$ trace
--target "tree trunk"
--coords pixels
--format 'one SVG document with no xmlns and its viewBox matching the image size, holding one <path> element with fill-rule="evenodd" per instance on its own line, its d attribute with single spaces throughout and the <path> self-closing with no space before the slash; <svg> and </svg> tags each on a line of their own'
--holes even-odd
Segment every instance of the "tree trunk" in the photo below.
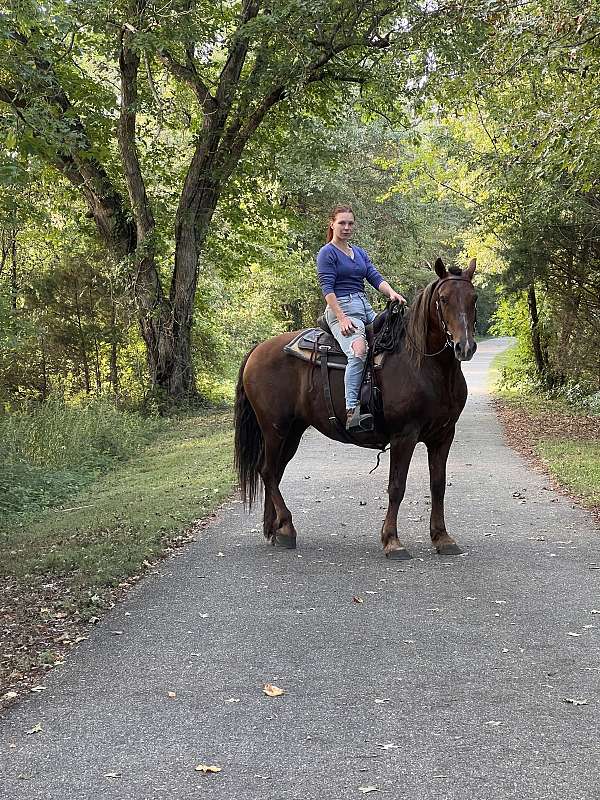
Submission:
<svg viewBox="0 0 600 800">
<path fill-rule="evenodd" d="M 117 357 L 118 355 L 118 344 L 117 321 L 116 304 L 114 299 L 112 283 L 111 281 L 111 318 L 110 341 L 111 339 L 110 352 L 109 381 L 115 395 L 119 395 L 119 381 Z"/>
<path fill-rule="evenodd" d="M 47 400 L 48 395 L 48 385 L 47 362 L 46 357 L 45 342 L 43 338 L 40 341 L 41 355 L 42 381 L 41 394 L 40 398 L 42 402 Z"/>
<path fill-rule="evenodd" d="M 90 372 L 86 346 L 85 337 L 82 325 L 80 304 L 79 289 L 77 283 L 75 285 L 75 304 L 77 325 L 79 333 L 80 343 L 80 348 L 81 364 L 83 369 L 84 379 L 84 387 L 87 395 L 91 392 Z"/>
<path fill-rule="evenodd" d="M 18 291 L 18 270 L 17 247 L 17 231 L 13 230 L 12 234 L 11 257 L 10 289 L 11 307 L 15 311 L 17 307 Z"/>
<path fill-rule="evenodd" d="M 535 287 L 533 282 L 529 284 L 528 293 L 528 302 L 532 343 L 537 371 L 540 377 L 546 379 L 548 365 L 545 356 L 541 340 L 539 325 L 539 320 Z"/>
</svg>

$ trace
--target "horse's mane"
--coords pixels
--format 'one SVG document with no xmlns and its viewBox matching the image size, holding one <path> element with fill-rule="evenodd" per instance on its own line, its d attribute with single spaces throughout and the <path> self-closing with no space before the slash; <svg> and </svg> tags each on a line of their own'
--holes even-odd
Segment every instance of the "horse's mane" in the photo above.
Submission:
<svg viewBox="0 0 600 800">
<path fill-rule="evenodd" d="M 427 339 L 429 331 L 430 306 L 433 293 L 438 283 L 438 279 L 436 279 L 419 292 L 411 307 L 409 317 L 407 321 L 407 348 L 413 357 L 417 366 L 421 365 L 426 348 Z"/>
<path fill-rule="evenodd" d="M 404 339 L 407 350 L 419 366 L 426 348 L 427 337 L 429 329 L 429 311 L 432 294 L 438 282 L 437 279 L 419 292 L 408 310 L 402 314 L 394 304 L 389 304 L 384 313 L 385 318 L 374 339 L 374 350 L 375 354 L 382 352 L 398 352 L 402 346 Z"/>
</svg>

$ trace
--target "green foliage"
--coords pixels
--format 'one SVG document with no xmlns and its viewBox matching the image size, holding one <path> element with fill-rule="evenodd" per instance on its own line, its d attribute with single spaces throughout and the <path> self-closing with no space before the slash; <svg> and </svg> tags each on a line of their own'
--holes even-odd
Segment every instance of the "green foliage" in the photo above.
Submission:
<svg viewBox="0 0 600 800">
<path fill-rule="evenodd" d="M 97 401 L 80 408 L 68 406 L 64 402 L 49 401 L 26 410 L 0 416 L 0 439 L 3 443 L 4 458 L 0 470 L 0 512 L 5 514 L 49 507 L 58 503 L 90 482 L 98 473 L 111 467 L 115 462 L 128 459 L 153 439 L 164 425 L 163 421 L 120 411 L 109 401 Z"/>
<path fill-rule="evenodd" d="M 47 580 L 60 577 L 72 590 L 71 597 L 74 603 L 85 603 L 91 588 L 102 590 L 144 570 L 143 562 L 158 556 L 168 540 L 197 519 L 211 512 L 229 493 L 233 485 L 230 415 L 212 414 L 175 420 L 160 430 L 153 429 L 151 442 L 144 447 L 136 447 L 136 458 L 119 465 L 109 472 L 97 475 L 95 481 L 70 498 L 69 509 L 58 509 L 26 515 L 19 519 L 14 515 L 0 521 L 0 554 L 6 573 L 20 577 L 29 574 L 45 575 Z"/>
</svg>

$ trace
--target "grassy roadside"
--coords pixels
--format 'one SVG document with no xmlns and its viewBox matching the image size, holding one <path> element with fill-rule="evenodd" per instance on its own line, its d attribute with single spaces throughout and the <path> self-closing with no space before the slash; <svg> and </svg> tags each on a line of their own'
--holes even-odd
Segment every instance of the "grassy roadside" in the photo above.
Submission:
<svg viewBox="0 0 600 800">
<path fill-rule="evenodd" d="M 498 355 L 492 364 L 490 381 L 497 411 L 503 424 L 506 436 L 513 447 L 543 467 L 552 477 L 557 485 L 579 500 L 584 506 L 600 512 L 600 416 L 587 413 L 571 406 L 563 399 L 546 397 L 541 394 L 527 394 L 498 386 L 502 368 L 511 358 L 511 350 Z"/>
<path fill-rule="evenodd" d="M 0 630 L 0 697 L 9 702 L 36 682 L 40 683 L 45 669 L 62 661 L 68 648 L 85 636 L 87 627 L 152 565 L 152 561 L 188 540 L 190 523 L 209 514 L 231 493 L 234 483 L 232 464 L 232 414 L 220 411 L 174 421 L 135 456 L 99 477 L 58 507 L 9 517 L 0 522 L 0 558 L 4 578 L 0 591 L 0 610 L 3 621 Z"/>
</svg>

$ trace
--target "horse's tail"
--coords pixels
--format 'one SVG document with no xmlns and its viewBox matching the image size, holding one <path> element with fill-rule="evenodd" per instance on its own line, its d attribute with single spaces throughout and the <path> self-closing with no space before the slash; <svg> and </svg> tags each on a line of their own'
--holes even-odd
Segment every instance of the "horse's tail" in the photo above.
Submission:
<svg viewBox="0 0 600 800">
<path fill-rule="evenodd" d="M 236 390 L 235 408 L 234 412 L 235 426 L 234 451 L 234 463 L 238 478 L 244 504 L 250 509 L 255 501 L 258 491 L 260 474 L 259 469 L 264 459 L 264 439 L 253 408 L 249 401 L 243 386 L 243 375 L 245 367 L 252 350 L 245 357 L 240 368 Z"/>
</svg>

